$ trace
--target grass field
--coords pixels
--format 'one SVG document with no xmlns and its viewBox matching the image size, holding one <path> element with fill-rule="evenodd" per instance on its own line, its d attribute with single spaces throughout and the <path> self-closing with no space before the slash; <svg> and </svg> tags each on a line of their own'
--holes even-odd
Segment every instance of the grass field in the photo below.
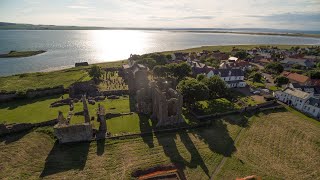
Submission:
<svg viewBox="0 0 320 180">
<path fill-rule="evenodd" d="M 202 101 L 198 101 L 197 104 L 197 113 L 203 115 L 205 115 L 217 113 L 222 113 L 240 108 L 237 104 L 235 104 L 224 98 L 220 98 L 218 99 Z"/>
<path fill-rule="evenodd" d="M 239 126 L 224 122 L 219 122 L 214 127 L 201 129 L 190 131 L 180 131 L 175 133 L 159 134 L 129 139 L 117 140 L 110 140 L 88 143 L 81 143 L 65 145 L 58 145 L 49 135 L 35 131 L 27 134 L 22 134 L 12 137 L 8 137 L 0 140 L 0 157 L 1 161 L 0 166 L 0 179 L 8 177 L 12 178 L 35 179 L 42 177 L 46 179 L 130 179 L 131 173 L 136 170 L 147 168 L 161 164 L 165 165 L 173 163 L 179 164 L 185 175 L 189 179 L 208 179 L 215 168 L 224 156 L 230 156 L 235 150 L 233 144 L 233 140 L 240 130 Z"/>
<path fill-rule="evenodd" d="M 262 113 L 252 116 L 230 116 L 216 122 L 212 127 L 162 134 L 124 139 L 110 140 L 87 143 L 82 143 L 63 145 L 56 144 L 51 136 L 42 129 L 38 129 L 32 132 L 13 136 L 0 139 L 0 179 L 8 177 L 12 178 L 35 179 L 42 177 L 46 179 L 94 179 L 98 178 L 111 179 L 130 179 L 130 174 L 137 169 L 143 169 L 158 165 L 165 165 L 173 163 L 178 164 L 188 179 L 208 179 L 216 169 L 225 156 L 226 161 L 218 171 L 216 179 L 232 179 L 256 174 L 264 179 L 317 179 L 320 175 L 318 168 L 320 164 L 318 158 L 320 154 L 320 123 L 306 117 L 298 112 L 282 111 Z M 248 119 L 248 125 L 239 124 L 238 119 Z M 239 139 L 235 145 L 235 139 L 239 134 Z"/>
<path fill-rule="evenodd" d="M 63 70 L 51 72 L 26 73 L 26 74 L 15 75 L 6 77 L 0 77 L 0 91 L 4 90 L 5 91 L 24 91 L 28 89 L 34 89 L 39 88 L 52 87 L 62 85 L 66 88 L 75 82 L 89 80 L 90 78 L 88 75 L 87 71 L 83 68 L 72 68 L 74 69 Z"/>
<path fill-rule="evenodd" d="M 4 103 L 0 105 L 0 123 L 4 122 L 9 123 L 29 122 L 33 123 L 36 122 L 40 122 L 56 118 L 58 114 L 58 111 L 62 111 L 66 117 L 70 107 L 66 105 L 58 107 L 50 108 L 50 104 L 58 100 L 60 100 L 60 96 L 52 96 L 47 98 L 40 98 L 32 100 L 21 100 L 12 102 Z M 94 105 L 88 105 L 90 116 L 95 116 L 96 110 L 99 103 L 105 106 L 107 113 L 126 113 L 130 112 L 129 99 L 128 97 L 122 97 L 119 99 L 112 100 L 108 99 L 104 100 L 105 101 L 98 102 Z M 81 102 L 79 102 L 74 104 L 74 113 L 83 111 L 83 106 Z M 83 116 L 74 116 L 73 121 L 71 122 L 78 123 L 83 122 Z M 64 95 L 64 99 L 68 97 L 68 95 Z"/>
<path fill-rule="evenodd" d="M 237 150 L 226 162 L 217 178 L 220 179 L 229 179 L 235 177 L 241 177 L 254 174 L 264 177 L 263 179 L 318 179 L 320 176 L 320 172 L 318 168 L 320 164 L 319 158 L 320 154 L 320 123 L 307 118 L 303 115 L 298 116 L 294 113 L 290 112 L 277 112 L 279 113 L 259 114 L 250 120 L 250 127 L 245 129 L 241 136 L 240 141 L 236 144 Z"/>
<path fill-rule="evenodd" d="M 24 91 L 28 89 L 34 89 L 39 88 L 52 87 L 62 85 L 67 89 L 72 83 L 80 81 L 86 81 L 91 79 L 86 71 L 91 67 L 89 66 L 87 67 L 82 67 L 72 68 L 58 71 L 46 72 L 28 73 L 9 76 L 4 77 L 0 77 L 0 91 Z M 103 68 L 108 67 L 119 67 L 127 61 L 117 61 L 115 62 L 102 63 L 96 64 Z"/>
</svg>

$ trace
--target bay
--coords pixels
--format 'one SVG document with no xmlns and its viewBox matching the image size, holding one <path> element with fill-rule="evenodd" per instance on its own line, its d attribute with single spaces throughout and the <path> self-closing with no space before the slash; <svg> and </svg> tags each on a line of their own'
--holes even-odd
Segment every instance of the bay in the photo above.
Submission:
<svg viewBox="0 0 320 180">
<path fill-rule="evenodd" d="M 172 50 L 176 50 L 208 45 L 231 45 L 254 44 L 286 44 L 297 45 L 301 44 L 316 45 L 320 45 L 320 38 L 296 37 L 269 35 L 251 35 L 224 33 L 205 33 L 187 32 L 165 31 L 137 30 L 0 30 L 0 53 L 6 53 L 12 50 L 20 51 L 31 50 L 45 50 L 48 52 L 34 56 L 19 58 L 0 58 L 0 76 L 4 76 L 29 72 L 49 71 L 72 67 L 77 62 L 85 62 L 94 63 L 107 62 L 125 59 L 132 54 L 140 54 Z"/>
</svg>

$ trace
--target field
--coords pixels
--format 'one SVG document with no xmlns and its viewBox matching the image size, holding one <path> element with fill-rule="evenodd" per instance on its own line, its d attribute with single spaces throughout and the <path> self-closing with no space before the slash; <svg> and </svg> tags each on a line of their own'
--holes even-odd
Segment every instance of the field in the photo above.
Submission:
<svg viewBox="0 0 320 180">
<path fill-rule="evenodd" d="M 157 134 L 151 136 L 135 137 L 127 139 L 120 139 L 63 145 L 56 144 L 50 135 L 50 130 L 42 129 L 1 139 L 0 148 L 0 179 L 5 177 L 31 179 L 42 177 L 46 179 L 93 179 L 97 178 L 112 179 L 130 179 L 131 173 L 138 169 L 148 168 L 157 165 L 178 164 L 188 179 L 209 179 L 213 173 L 216 179 L 233 179 L 250 175 L 257 175 L 267 179 L 317 179 L 320 175 L 318 168 L 320 164 L 318 158 L 320 154 L 320 126 L 319 122 L 307 118 L 298 112 L 282 111 L 262 113 L 251 116 L 231 116 L 216 121 L 212 127 L 184 131 L 179 131 L 175 133 Z M 217 168 L 224 158 L 221 168 Z M 248 120 L 247 124 L 239 123 Z"/>
<path fill-rule="evenodd" d="M 60 145 L 54 142 L 54 140 L 40 129 L 27 134 L 21 134 L 14 137 L 10 137 L 4 138 L 0 145 L 1 150 L 0 155 L 0 179 L 7 177 L 16 178 L 33 179 L 43 177 L 46 179 L 94 179 L 98 178 L 109 179 L 130 179 L 130 174 L 134 171 L 139 169 L 148 168 L 159 164 L 164 165 L 174 163 L 178 164 L 188 179 L 208 179 L 215 168 L 224 156 L 230 156 L 235 149 L 233 145 L 233 141 L 240 129 L 237 125 L 233 125 L 226 122 L 219 122 L 216 126 L 192 131 L 180 131 L 175 133 L 159 134 L 129 139 L 110 140 L 88 143 L 83 143 L 64 145 Z"/>
<path fill-rule="evenodd" d="M 86 67 L 82 67 L 72 68 L 58 71 L 46 72 L 28 73 L 15 75 L 4 77 L 0 77 L 0 91 L 24 91 L 28 89 L 34 89 L 39 88 L 52 87 L 62 85 L 67 89 L 72 83 L 80 81 L 86 81 L 91 79 L 88 74 L 87 71 L 90 66 Z M 106 67 L 119 67 L 127 61 L 119 61 L 115 62 L 112 62 L 96 64 L 103 68 Z"/>
<path fill-rule="evenodd" d="M 0 77 L 0 91 L 24 91 L 28 89 L 32 89 L 49 87 L 53 87 L 57 86 L 62 85 L 66 88 L 75 82 L 89 80 L 90 78 L 88 75 L 87 71 L 83 68 L 76 68 L 72 69 L 58 71 L 48 72 L 29 73 L 4 77 Z"/>
<path fill-rule="evenodd" d="M 249 128 L 245 129 L 241 136 L 240 141 L 236 144 L 237 150 L 226 162 L 217 178 L 228 179 L 235 176 L 240 177 L 255 174 L 266 178 L 267 179 L 319 179 L 320 175 L 320 171 L 317 168 L 320 164 L 319 158 L 320 154 L 320 139 L 320 123 L 313 120 L 307 120 L 304 116 L 304 119 L 290 112 L 277 112 L 279 113 L 261 114 L 251 119 L 251 124 Z"/>
<path fill-rule="evenodd" d="M 50 108 L 50 104 L 55 101 L 60 99 L 60 96 L 53 96 L 46 98 L 42 98 L 31 100 L 23 100 L 0 104 L 0 123 L 32 123 L 41 122 L 57 118 L 58 111 L 62 111 L 66 117 L 70 107 L 66 105 L 58 107 Z M 120 116 L 112 118 L 107 121 L 107 125 L 111 127 L 111 132 L 113 133 L 136 132 L 140 132 L 139 123 L 139 118 L 137 114 L 134 113 L 130 115 Z M 96 117 L 96 110 L 99 103 L 105 107 L 107 113 L 129 113 L 130 111 L 129 97 L 120 97 L 120 99 L 111 100 L 107 99 L 103 101 L 98 102 L 94 105 L 88 104 L 89 112 L 90 116 Z M 84 122 L 84 117 L 80 115 L 74 115 L 72 119 L 71 123 L 75 124 Z M 80 112 L 83 110 L 83 106 L 81 102 L 79 102 L 74 104 L 74 113 Z M 99 124 L 97 121 L 92 121 L 97 129 Z M 64 99 L 68 97 L 68 95 L 64 95 Z"/>
</svg>

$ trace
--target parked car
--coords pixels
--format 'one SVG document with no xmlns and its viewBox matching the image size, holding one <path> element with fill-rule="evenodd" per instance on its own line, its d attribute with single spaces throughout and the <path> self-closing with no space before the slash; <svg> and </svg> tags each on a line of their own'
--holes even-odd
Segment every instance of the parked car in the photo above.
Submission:
<svg viewBox="0 0 320 180">
<path fill-rule="evenodd" d="M 253 94 L 258 95 L 262 92 L 259 91 L 254 91 Z"/>
</svg>

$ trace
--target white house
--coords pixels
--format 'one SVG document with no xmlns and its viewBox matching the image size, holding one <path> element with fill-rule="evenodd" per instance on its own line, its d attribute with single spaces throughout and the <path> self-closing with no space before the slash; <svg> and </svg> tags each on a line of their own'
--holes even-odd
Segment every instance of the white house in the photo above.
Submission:
<svg viewBox="0 0 320 180">
<path fill-rule="evenodd" d="M 303 111 L 318 119 L 320 118 L 320 99 L 319 99 L 312 97 L 310 98 L 306 101 L 306 102 L 303 107 Z"/>
<path fill-rule="evenodd" d="M 244 71 L 243 71 L 240 69 L 214 69 L 210 71 L 207 73 L 207 77 L 209 78 L 215 75 L 219 76 L 226 84 L 228 88 L 243 87 L 247 86 L 246 85 L 246 83 L 244 80 Z"/>
<path fill-rule="evenodd" d="M 293 106 L 297 109 L 302 110 L 307 100 L 311 97 L 312 97 L 313 93 L 309 93 L 296 89 L 287 87 L 282 91 L 277 91 L 273 93 L 274 97 L 283 102 Z"/>
</svg>

